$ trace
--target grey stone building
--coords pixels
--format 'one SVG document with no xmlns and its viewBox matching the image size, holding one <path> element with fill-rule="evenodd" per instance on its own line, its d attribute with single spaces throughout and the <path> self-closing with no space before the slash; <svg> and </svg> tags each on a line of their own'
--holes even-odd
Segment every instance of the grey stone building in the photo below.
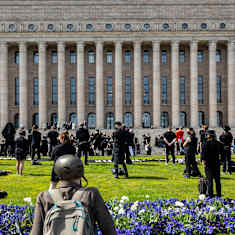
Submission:
<svg viewBox="0 0 235 235">
<path fill-rule="evenodd" d="M 60 126 L 65 122 L 79 123 L 86 120 L 90 128 L 112 128 L 114 120 L 121 120 L 128 126 L 135 128 L 164 128 L 169 125 L 175 127 L 180 125 L 197 127 L 202 124 L 208 124 L 211 128 L 227 124 L 235 128 L 235 0 L 197 0 L 85 0 L 56 0 L 41 1 L 35 0 L 8 1 L 0 0 L 0 126 L 2 127 L 9 121 L 29 127 L 37 123 L 42 128 L 49 122 L 57 122 Z"/>
</svg>

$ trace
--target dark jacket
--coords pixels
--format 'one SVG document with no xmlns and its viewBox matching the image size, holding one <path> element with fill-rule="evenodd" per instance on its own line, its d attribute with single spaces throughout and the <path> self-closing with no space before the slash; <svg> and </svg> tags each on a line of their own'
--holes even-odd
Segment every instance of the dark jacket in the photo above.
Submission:
<svg viewBox="0 0 235 235">
<path fill-rule="evenodd" d="M 49 143 L 52 145 L 56 145 L 58 141 L 57 139 L 59 135 L 57 131 L 53 130 L 49 131 L 47 135 L 49 140 Z"/>
<path fill-rule="evenodd" d="M 233 141 L 233 137 L 231 133 L 230 132 L 226 132 L 222 134 L 219 139 L 220 139 L 220 140 L 224 146 L 231 147 Z"/>
<path fill-rule="evenodd" d="M 184 148 L 184 150 L 185 154 L 189 155 L 193 155 L 197 154 L 197 146 L 198 140 L 196 136 L 194 135 L 190 135 L 192 136 L 189 136 L 191 140 L 192 141 L 188 143 Z"/>
<path fill-rule="evenodd" d="M 125 131 L 120 129 L 120 130 L 115 131 L 113 134 L 113 143 L 114 141 L 113 148 L 113 156 L 114 164 L 122 164 L 124 162 L 125 158 L 124 151 L 125 153 L 125 147 L 126 135 Z"/>
<path fill-rule="evenodd" d="M 26 156 L 28 151 L 28 142 L 25 137 L 21 136 L 17 138 L 16 137 L 15 146 L 15 154 L 17 155 Z"/>
<path fill-rule="evenodd" d="M 86 188 L 82 196 L 81 201 L 86 208 L 88 208 L 89 214 L 91 218 L 92 228 L 93 230 L 96 222 L 97 222 L 102 233 L 102 235 L 117 235 L 115 230 L 113 221 L 103 200 L 97 188 Z M 43 226 L 47 212 L 54 206 L 54 202 L 47 191 L 43 191 L 45 192 L 40 193 L 37 199 L 37 203 L 36 204 L 34 222 L 31 235 L 43 235 Z M 69 182 L 64 182 L 58 187 L 65 200 L 70 200 L 75 192 L 79 190 L 80 185 L 68 183 Z"/>
<path fill-rule="evenodd" d="M 79 143 L 84 142 L 88 142 L 90 138 L 90 136 L 88 130 L 84 128 L 79 128 L 76 133 L 76 139 L 77 139 Z"/>
<path fill-rule="evenodd" d="M 33 131 L 32 134 L 32 145 L 37 146 L 39 146 L 40 148 L 41 138 L 41 133 L 38 131 Z"/>
<path fill-rule="evenodd" d="M 75 155 L 76 153 L 76 148 L 71 144 L 59 144 L 61 145 L 57 145 L 54 149 L 52 153 L 52 159 L 56 160 L 61 156 L 68 154 L 70 154 Z"/>
</svg>

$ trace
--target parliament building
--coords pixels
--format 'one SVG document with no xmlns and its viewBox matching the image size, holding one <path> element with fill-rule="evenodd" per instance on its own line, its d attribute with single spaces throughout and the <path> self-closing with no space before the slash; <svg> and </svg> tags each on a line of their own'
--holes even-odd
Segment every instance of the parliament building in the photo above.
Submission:
<svg viewBox="0 0 235 235">
<path fill-rule="evenodd" d="M 55 121 L 59 127 L 66 122 L 72 122 L 76 125 L 86 120 L 90 128 L 112 129 L 115 120 L 123 121 L 130 128 L 160 128 L 184 126 L 198 127 L 204 123 L 214 128 L 228 124 L 235 129 L 235 0 L 87 0 L 0 0 L 0 128 L 4 127 L 7 122 L 13 122 L 16 126 L 23 125 L 28 128 L 37 123 L 42 128 Z"/>
</svg>

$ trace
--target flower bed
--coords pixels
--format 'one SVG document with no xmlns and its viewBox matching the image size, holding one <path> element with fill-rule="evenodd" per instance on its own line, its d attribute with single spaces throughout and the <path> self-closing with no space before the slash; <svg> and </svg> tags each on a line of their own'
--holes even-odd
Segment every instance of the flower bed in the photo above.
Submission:
<svg viewBox="0 0 235 235">
<path fill-rule="evenodd" d="M 179 201 L 176 199 L 152 201 L 154 202 L 148 201 L 129 203 L 129 198 L 124 196 L 120 201 L 114 200 L 107 203 L 107 205 L 114 219 L 118 235 L 136 235 L 175 234 L 235 234 L 235 201 L 231 199 L 221 199 L 217 198 L 213 199 L 206 199 L 203 195 L 197 200 L 183 201 Z M 17 206 L 12 206 L 0 205 L 0 235 L 11 234 L 30 234 L 30 230 L 32 225 L 32 218 L 33 218 L 31 206 L 25 206 L 21 207 Z"/>
</svg>

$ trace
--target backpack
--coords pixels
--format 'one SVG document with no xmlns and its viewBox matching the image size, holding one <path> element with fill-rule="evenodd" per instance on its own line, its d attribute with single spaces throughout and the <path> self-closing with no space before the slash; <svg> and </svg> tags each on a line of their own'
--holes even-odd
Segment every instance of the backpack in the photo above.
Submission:
<svg viewBox="0 0 235 235">
<path fill-rule="evenodd" d="M 198 188 L 200 195 L 202 194 L 207 195 L 208 193 L 208 180 L 205 178 L 201 178 L 199 179 Z"/>
<path fill-rule="evenodd" d="M 84 190 L 80 190 L 76 192 L 73 196 L 71 200 L 63 200 L 61 193 L 56 189 L 49 192 L 49 193 L 55 204 L 48 212 L 45 219 L 43 231 L 43 235 L 93 235 L 90 216 L 87 210 L 80 201 L 82 195 Z"/>
</svg>

